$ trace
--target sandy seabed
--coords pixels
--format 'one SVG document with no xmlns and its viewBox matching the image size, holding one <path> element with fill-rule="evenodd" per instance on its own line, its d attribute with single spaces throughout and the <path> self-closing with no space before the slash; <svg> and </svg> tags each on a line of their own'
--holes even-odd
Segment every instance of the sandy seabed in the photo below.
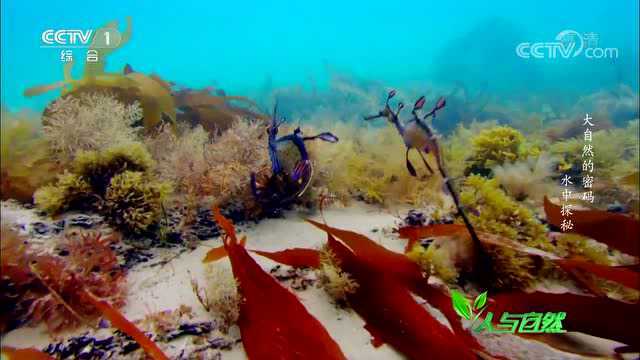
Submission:
<svg viewBox="0 0 640 360">
<path fill-rule="evenodd" d="M 176 309 L 182 305 L 192 307 L 196 321 L 211 320 L 211 315 L 205 311 L 193 292 L 191 280 L 195 279 L 199 284 L 206 284 L 205 269 L 201 261 L 210 248 L 222 244 L 219 238 L 199 242 L 195 250 L 178 253 L 174 250 L 156 249 L 156 258 L 167 262 L 161 265 L 140 264 L 129 271 L 127 304 L 121 309 L 124 315 L 131 320 L 141 319 L 146 315 L 160 311 Z M 349 359 L 400 359 L 404 357 L 386 344 L 378 348 L 373 347 L 369 333 L 363 327 L 365 322 L 353 311 L 336 307 L 325 292 L 314 285 L 302 290 L 293 290 L 310 313 L 322 323 Z M 320 214 L 309 215 L 293 211 L 281 219 L 267 219 L 259 223 L 241 226 L 237 229 L 247 236 L 247 248 L 274 251 L 294 247 L 319 248 L 326 240 L 326 234 L 305 222 L 304 218 L 321 219 Z M 400 219 L 398 210 L 389 210 L 354 202 L 350 207 L 326 209 L 324 213 L 325 220 L 333 226 L 358 232 L 367 236 L 393 251 L 402 252 L 405 244 L 390 232 Z M 577 359 L 581 357 L 554 349 L 542 343 L 508 335 L 479 335 L 480 342 L 494 355 L 504 355 L 513 359 Z M 3 346 L 44 348 L 53 341 L 42 326 L 20 328 L 7 333 L 2 339 Z M 18 224 L 26 228 L 38 218 L 33 211 L 20 208 L 3 202 L 2 209 L 2 222 L 6 224 Z M 162 347 L 170 356 L 189 352 L 191 341 L 185 336 Z M 237 343 L 229 350 L 221 350 L 222 359 L 246 359 L 241 343 Z M 615 344 L 578 333 L 577 338 L 603 350 Z M 254 254 L 254 259 L 268 272 L 278 263 Z M 58 335 L 56 341 L 83 333 L 88 329 L 78 329 Z M 444 316 L 427 304 L 423 305 L 442 322 L 446 323 Z M 239 338 L 239 330 L 235 326 L 230 332 L 232 337 Z M 228 266 L 228 259 L 222 259 L 219 266 Z M 425 303 L 422 299 L 416 298 L 418 302 Z"/>
</svg>

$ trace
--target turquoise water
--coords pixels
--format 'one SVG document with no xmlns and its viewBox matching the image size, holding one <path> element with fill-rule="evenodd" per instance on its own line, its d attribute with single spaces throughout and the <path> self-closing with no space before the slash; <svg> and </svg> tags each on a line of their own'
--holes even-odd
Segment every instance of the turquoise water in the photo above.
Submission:
<svg viewBox="0 0 640 360">
<path fill-rule="evenodd" d="M 623 83 L 638 90 L 638 0 L 600 1 L 539 1 L 445 2 L 337 1 L 303 2 L 135 1 L 131 2 L 79 1 L 25 1 L 7 0 L 2 2 L 2 105 L 12 110 L 24 108 L 41 109 L 56 96 L 56 92 L 27 99 L 21 93 L 30 86 L 52 83 L 62 79 L 62 66 L 59 59 L 59 49 L 40 49 L 40 34 L 47 28 L 95 28 L 117 18 L 123 27 L 125 16 L 133 18 L 133 36 L 132 41 L 109 58 L 108 71 L 120 71 L 127 62 L 138 71 L 158 74 L 165 78 L 190 87 L 217 86 L 232 94 L 250 95 L 262 102 L 260 90 L 267 83 L 276 88 L 296 85 L 326 89 L 330 72 L 338 72 L 365 81 L 376 81 L 390 87 L 444 88 L 460 81 L 470 88 L 485 88 L 493 94 L 506 98 L 536 96 L 571 99 Z M 517 43 L 552 41 L 559 32 L 568 29 L 583 33 L 598 33 L 599 46 L 618 49 L 618 59 L 522 59 L 515 55 Z"/>
</svg>

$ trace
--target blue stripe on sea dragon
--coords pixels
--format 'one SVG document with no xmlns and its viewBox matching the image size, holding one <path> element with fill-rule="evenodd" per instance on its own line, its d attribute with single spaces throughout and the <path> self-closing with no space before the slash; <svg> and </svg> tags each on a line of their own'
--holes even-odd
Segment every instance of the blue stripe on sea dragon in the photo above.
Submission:
<svg viewBox="0 0 640 360">
<path fill-rule="evenodd" d="M 443 108 L 446 104 L 444 97 L 440 97 L 432 109 L 422 117 L 417 113 L 424 107 L 426 100 L 422 95 L 415 103 L 411 113 L 412 117 L 405 123 L 398 117 L 405 105 L 399 101 L 397 110 L 394 113 L 389 104 L 389 100 L 396 95 L 396 91 L 392 90 L 388 93 L 385 106 L 378 114 L 370 116 L 366 116 L 364 120 L 371 120 L 379 118 L 386 118 L 389 122 L 393 124 L 402 138 L 406 147 L 406 165 L 409 172 L 413 177 L 417 175 L 415 168 L 410 161 L 408 156 L 411 149 L 416 149 L 429 173 L 434 174 L 433 170 L 422 153 L 432 153 L 440 166 L 440 151 L 437 140 L 437 135 L 425 121 L 430 117 L 435 118 L 436 112 Z"/>
<path fill-rule="evenodd" d="M 277 116 L 277 103 L 274 107 L 272 118 L 269 126 L 267 130 L 268 138 L 268 148 L 271 164 L 272 173 L 271 178 L 279 178 L 297 185 L 294 194 L 281 194 L 283 197 L 282 202 L 286 202 L 288 198 L 300 197 L 304 193 L 310 182 L 313 172 L 313 167 L 306 146 L 304 142 L 319 139 L 331 143 L 335 143 L 339 141 L 338 137 L 330 132 L 323 132 L 314 136 L 305 136 L 299 126 L 290 134 L 278 137 L 279 127 L 285 122 L 284 118 L 278 121 Z M 278 151 L 279 146 L 290 141 L 295 147 L 299 154 L 300 158 L 291 173 L 287 174 L 280 161 Z M 260 198 L 259 187 L 256 180 L 256 175 L 252 174 L 251 184 L 253 193 L 256 198 Z"/>
</svg>

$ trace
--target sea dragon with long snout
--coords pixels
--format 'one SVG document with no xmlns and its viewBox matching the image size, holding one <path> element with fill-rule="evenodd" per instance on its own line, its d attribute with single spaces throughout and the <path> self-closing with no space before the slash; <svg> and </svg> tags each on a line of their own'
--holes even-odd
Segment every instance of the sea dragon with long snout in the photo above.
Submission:
<svg viewBox="0 0 640 360">
<path fill-rule="evenodd" d="M 279 128 L 285 121 L 284 119 L 278 120 L 277 115 L 277 103 L 274 108 L 270 124 L 267 130 L 268 138 L 268 148 L 271 165 L 271 175 L 266 179 L 258 180 L 258 176 L 254 173 L 251 174 L 251 188 L 254 196 L 259 203 L 273 207 L 284 205 L 303 195 L 310 183 L 313 173 L 313 168 L 305 142 L 318 139 L 332 143 L 339 142 L 339 138 L 330 132 L 323 132 L 314 136 L 305 136 L 299 126 L 290 134 L 278 137 Z M 279 155 L 279 148 L 287 143 L 291 143 L 297 149 L 300 158 L 290 173 L 283 168 Z"/>
<path fill-rule="evenodd" d="M 436 133 L 425 120 L 436 117 L 436 112 L 445 107 L 446 101 L 444 97 L 440 97 L 430 111 L 422 117 L 417 113 L 425 106 L 426 100 L 423 95 L 416 101 L 411 112 L 412 116 L 405 124 L 400 120 L 399 115 L 404 106 L 402 102 L 398 102 L 398 109 L 394 112 L 388 103 L 396 94 L 396 90 L 391 90 L 388 94 L 385 102 L 385 106 L 377 115 L 367 116 L 363 119 L 368 121 L 379 118 L 385 118 L 395 126 L 398 132 L 403 139 L 406 149 L 406 165 L 409 172 L 412 176 L 417 176 L 416 170 L 410 161 L 408 156 L 411 149 L 416 149 L 430 174 L 435 173 L 422 153 L 432 153 L 437 163 L 437 169 L 442 178 L 443 184 L 443 191 L 451 197 L 459 215 L 462 219 L 475 245 L 478 254 L 480 273 L 492 271 L 492 267 L 485 251 L 474 228 L 460 203 L 459 197 L 452 184 L 452 180 L 448 177 Z"/>
<path fill-rule="evenodd" d="M 399 101 L 397 110 L 393 111 L 389 104 L 390 99 L 396 95 L 396 90 L 391 90 L 387 96 L 384 108 L 375 115 L 367 116 L 364 119 L 368 121 L 380 118 L 386 118 L 389 122 L 393 124 L 402 138 L 406 147 L 406 165 L 409 172 L 412 176 L 417 176 L 416 170 L 409 159 L 409 150 L 416 149 L 426 167 L 430 174 L 435 173 L 422 153 L 432 153 L 437 161 L 440 162 L 440 151 L 437 140 L 437 135 L 425 121 L 430 117 L 435 118 L 436 112 L 443 108 L 446 104 L 444 97 L 440 97 L 432 109 L 421 118 L 418 113 L 424 106 L 427 100 L 422 95 L 415 103 L 411 113 L 412 117 L 405 123 L 398 117 L 405 105 Z M 438 163 L 439 168 L 442 164 Z"/>
</svg>

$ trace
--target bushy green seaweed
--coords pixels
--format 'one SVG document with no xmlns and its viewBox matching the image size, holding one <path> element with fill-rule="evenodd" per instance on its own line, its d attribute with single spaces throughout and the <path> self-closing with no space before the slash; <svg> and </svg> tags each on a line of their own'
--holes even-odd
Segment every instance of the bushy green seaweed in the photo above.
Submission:
<svg viewBox="0 0 640 360">
<path fill-rule="evenodd" d="M 492 167 L 539 155 L 541 151 L 540 147 L 534 144 L 527 143 L 523 134 L 514 128 L 507 126 L 498 126 L 485 129 L 473 138 L 471 142 L 473 153 L 469 161 L 469 166 L 466 171 L 467 174 L 471 174 L 490 175 Z"/>
<path fill-rule="evenodd" d="M 153 163 L 150 155 L 142 144 L 134 143 L 129 145 L 112 147 L 102 152 L 94 151 L 87 151 L 79 153 L 72 164 L 72 171 L 59 175 L 57 182 L 40 188 L 34 195 L 36 205 L 41 209 L 51 214 L 57 214 L 69 210 L 90 210 L 99 212 L 113 225 L 127 233 L 138 234 L 144 233 L 159 219 L 162 209 L 162 204 L 171 190 L 169 183 L 154 180 L 151 170 Z"/>
<path fill-rule="evenodd" d="M 170 187 L 167 183 L 153 182 L 148 182 L 144 173 L 137 171 L 126 171 L 112 177 L 105 196 L 105 206 L 106 214 L 113 224 L 119 227 L 128 229 L 135 233 L 141 233 L 148 229 L 162 214 L 162 202 L 170 192 Z"/>
<path fill-rule="evenodd" d="M 537 220 L 531 211 L 508 196 L 499 186 L 495 179 L 487 179 L 478 175 L 472 175 L 465 180 L 459 200 L 468 211 L 469 219 L 477 230 L 506 237 L 532 247 L 548 250 L 553 250 L 547 239 L 547 228 Z M 520 254 L 514 250 L 506 248 L 490 249 L 487 250 L 492 258 L 497 277 L 494 283 L 497 288 L 518 288 L 528 286 L 534 278 L 536 273 L 535 265 L 532 259 L 526 255 Z"/>
</svg>

